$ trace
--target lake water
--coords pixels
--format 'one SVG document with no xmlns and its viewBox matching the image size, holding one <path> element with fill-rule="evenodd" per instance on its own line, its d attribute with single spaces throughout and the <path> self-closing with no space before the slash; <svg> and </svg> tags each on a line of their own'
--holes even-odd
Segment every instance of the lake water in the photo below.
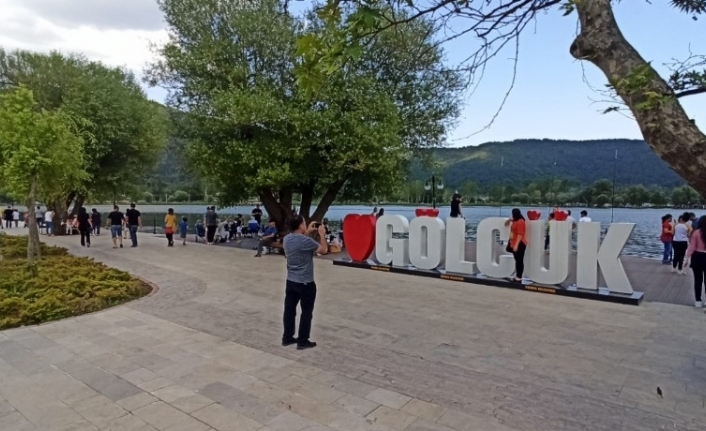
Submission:
<svg viewBox="0 0 706 431">
<path fill-rule="evenodd" d="M 654 209 L 614 209 L 613 216 L 613 222 L 629 222 L 636 223 L 636 227 L 624 250 L 624 254 L 652 258 L 661 258 L 663 245 L 659 240 L 661 222 L 660 217 L 668 212 L 676 216 L 684 210 Z M 484 218 L 501 216 L 508 217 L 512 207 L 464 207 L 464 214 L 467 220 L 467 238 L 475 241 L 477 224 Z M 372 206 L 332 206 L 326 216 L 333 222 L 342 220 L 346 215 L 351 213 L 368 214 L 372 212 Z M 167 207 L 160 205 L 138 205 L 139 210 L 146 214 L 144 224 L 149 226 L 153 222 L 161 224 L 159 220 L 155 221 L 148 218 L 157 218 L 149 213 L 164 214 Z M 605 230 L 611 222 L 611 210 L 590 208 L 589 215 L 594 222 L 600 222 Z M 180 205 L 176 204 L 172 206 L 177 214 L 202 214 L 206 211 L 204 205 Z M 413 219 L 415 207 L 406 206 L 384 206 L 386 214 L 398 214 Z M 239 213 L 248 216 L 253 206 L 218 209 L 218 213 L 231 215 Z M 525 215 L 527 210 L 532 209 L 542 212 L 543 218 L 549 213 L 549 208 L 521 208 Z M 440 217 L 444 218 L 448 217 L 450 210 L 449 206 L 440 208 Z M 108 205 L 97 205 L 98 210 L 106 214 L 112 207 Z M 572 217 L 579 219 L 580 208 L 572 209 Z M 703 215 L 696 211 L 698 216 Z"/>
</svg>

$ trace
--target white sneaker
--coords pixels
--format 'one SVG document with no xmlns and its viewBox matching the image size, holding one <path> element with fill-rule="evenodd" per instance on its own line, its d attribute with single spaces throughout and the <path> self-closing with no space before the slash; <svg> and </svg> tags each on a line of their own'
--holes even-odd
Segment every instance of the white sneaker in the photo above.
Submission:
<svg viewBox="0 0 706 431">
<path fill-rule="evenodd" d="M 672 267 L 671 270 L 672 273 L 676 273 L 677 272 L 676 268 Z"/>
<path fill-rule="evenodd" d="M 695 301 L 695 308 L 702 308 L 702 301 Z"/>
</svg>

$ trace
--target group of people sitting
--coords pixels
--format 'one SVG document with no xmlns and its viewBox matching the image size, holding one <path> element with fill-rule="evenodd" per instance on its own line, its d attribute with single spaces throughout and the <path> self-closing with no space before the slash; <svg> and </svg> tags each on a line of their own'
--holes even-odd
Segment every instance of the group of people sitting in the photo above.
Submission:
<svg viewBox="0 0 706 431">
<path fill-rule="evenodd" d="M 274 220 L 270 220 L 266 222 L 262 223 L 254 217 L 245 222 L 244 218 L 242 214 L 237 214 L 236 216 L 225 221 L 219 221 L 211 242 L 208 241 L 209 239 L 207 227 L 203 220 L 198 220 L 195 225 L 196 242 L 211 243 L 225 243 L 233 241 L 239 241 L 245 238 L 254 238 L 258 239 L 257 251 L 255 257 L 262 257 L 263 251 L 270 252 L 277 250 L 282 250 L 282 240 L 284 235 L 279 231 Z M 324 219 L 322 223 L 325 229 L 330 253 L 340 252 L 342 247 L 342 234 L 335 235 L 331 230 L 328 219 Z"/>
</svg>

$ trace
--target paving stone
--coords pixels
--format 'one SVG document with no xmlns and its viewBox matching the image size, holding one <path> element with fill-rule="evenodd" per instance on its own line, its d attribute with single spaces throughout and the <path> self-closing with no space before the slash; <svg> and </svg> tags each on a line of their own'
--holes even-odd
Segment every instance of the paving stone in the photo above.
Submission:
<svg viewBox="0 0 706 431">
<path fill-rule="evenodd" d="M 156 429 L 142 420 L 131 414 L 129 414 L 113 420 L 112 420 L 104 430 L 108 431 L 156 431 Z"/>
<path fill-rule="evenodd" d="M 416 417 L 404 412 L 384 406 L 380 406 L 366 417 L 375 423 L 395 430 L 403 430 L 417 419 Z"/>
<path fill-rule="evenodd" d="M 365 398 L 383 405 L 394 409 L 398 409 L 402 408 L 405 404 L 411 400 L 411 398 L 405 395 L 401 394 L 382 388 L 378 388 L 368 394 Z"/>
<path fill-rule="evenodd" d="M 197 394 L 194 394 L 179 398 L 168 403 L 184 412 L 189 413 L 200 409 L 214 403 L 215 401 L 201 395 Z"/>
<path fill-rule="evenodd" d="M 244 416 L 219 404 L 213 404 L 202 409 L 193 412 L 192 416 L 209 425 L 219 431 L 257 431 L 263 428 L 263 424 L 259 423 Z"/>
<path fill-rule="evenodd" d="M 77 402 L 71 406 L 74 410 L 90 422 L 100 428 L 105 428 L 113 420 L 129 414 L 127 411 L 107 398 L 101 395 L 97 395 Z"/>
<path fill-rule="evenodd" d="M 126 410 L 131 412 L 154 402 L 158 400 L 155 396 L 145 392 L 140 392 L 142 393 L 125 398 L 121 400 L 117 401 L 117 404 Z"/>
<path fill-rule="evenodd" d="M 195 395 L 195 392 L 191 390 L 178 385 L 171 385 L 152 392 L 152 395 L 168 403 L 170 403 L 180 398 L 186 397 L 191 395 Z"/>
<path fill-rule="evenodd" d="M 315 400 L 327 403 L 331 403 L 344 396 L 346 394 L 340 391 L 302 378 L 297 376 L 291 376 L 279 382 L 278 385 L 285 389 L 304 395 Z"/>
<path fill-rule="evenodd" d="M 139 388 L 128 382 L 106 371 L 94 366 L 87 362 L 80 360 L 71 360 L 56 364 L 59 368 L 98 392 L 106 396 L 112 400 L 116 401 L 142 392 Z"/>
<path fill-rule="evenodd" d="M 362 417 L 366 416 L 374 410 L 379 407 L 378 403 L 355 396 L 356 395 L 347 394 L 334 402 L 333 405 L 339 407 L 345 411 Z"/>
<path fill-rule="evenodd" d="M 169 405 L 160 401 L 158 401 L 135 410 L 133 414 L 140 419 L 161 431 L 163 431 L 172 426 L 180 424 L 194 423 L 194 420 L 184 413 Z"/>
<path fill-rule="evenodd" d="M 653 429 L 706 430 L 706 415 L 700 414 L 706 394 L 706 356 L 701 345 L 702 329 L 693 323 L 698 314 L 693 308 L 651 303 L 630 307 L 500 289 L 332 266 L 317 259 L 316 274 L 321 287 L 313 331 L 320 348 L 305 352 L 280 347 L 283 271 L 271 269 L 284 262 L 275 255 L 254 263 L 248 251 L 219 247 L 185 247 L 177 253 L 161 254 L 164 240 L 143 235 L 141 248 L 118 254 L 102 248 L 99 238 L 90 250 L 79 248 L 71 238 L 50 238 L 46 240 L 136 274 L 160 285 L 160 294 L 102 312 L 30 328 L 0 332 L 0 396 L 19 409 L 0 415 L 0 430 L 35 429 L 19 412 L 47 427 L 83 426 L 87 421 L 68 407 L 102 393 L 110 401 L 130 400 L 136 406 L 150 399 L 138 395 L 178 384 L 194 392 L 221 382 L 238 392 L 221 391 L 222 409 L 262 424 L 289 412 L 336 431 L 390 429 L 360 416 L 372 404 L 382 412 L 380 405 L 419 417 L 405 431 L 491 430 L 633 431 Z M 171 401 L 176 411 L 197 412 L 219 405 L 201 392 Z M 656 400 L 655 387 L 665 390 L 665 399 Z M 133 425 L 154 431 L 153 426 L 133 421 Z M 218 387 L 208 389 L 217 396 Z"/>
<path fill-rule="evenodd" d="M 446 409 L 440 406 L 417 399 L 413 399 L 400 409 L 405 412 L 430 421 L 434 422 L 439 419 Z"/>
<path fill-rule="evenodd" d="M 267 422 L 267 426 L 277 431 L 300 431 L 312 426 L 319 425 L 295 413 L 290 412 L 286 412 L 279 415 L 273 419 Z"/>
<path fill-rule="evenodd" d="M 376 387 L 335 373 L 327 372 L 320 372 L 311 378 L 311 380 L 322 385 L 331 387 L 340 391 L 355 395 L 359 397 L 364 397 L 376 389 Z"/>
<path fill-rule="evenodd" d="M 93 424 L 84 420 L 77 423 L 73 424 L 54 430 L 55 431 L 99 431 L 99 428 Z"/>
</svg>

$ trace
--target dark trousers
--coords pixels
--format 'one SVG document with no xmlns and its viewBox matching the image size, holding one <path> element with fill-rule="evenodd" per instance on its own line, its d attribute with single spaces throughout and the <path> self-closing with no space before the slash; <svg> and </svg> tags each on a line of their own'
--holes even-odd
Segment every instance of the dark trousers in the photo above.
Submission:
<svg viewBox="0 0 706 431">
<path fill-rule="evenodd" d="M 688 246 L 688 241 L 675 241 L 672 243 L 674 252 L 674 256 L 672 264 L 673 264 L 673 268 L 677 268 L 682 271 L 684 260 Z"/>
<path fill-rule="evenodd" d="M 81 242 L 82 247 L 86 245 L 90 246 L 90 240 L 91 228 L 89 227 L 79 227 L 80 236 Z"/>
<path fill-rule="evenodd" d="M 214 241 L 215 235 L 217 228 L 217 226 L 207 226 L 207 242 L 209 243 L 213 243 Z"/>
<path fill-rule="evenodd" d="M 137 234 L 138 226 L 139 225 L 135 224 L 133 225 L 129 225 L 129 229 L 130 237 L 132 244 L 132 246 L 136 247 L 138 245 L 137 240 Z"/>
<path fill-rule="evenodd" d="M 168 239 L 168 245 L 173 245 L 173 236 L 174 236 L 173 232 L 171 233 L 167 233 L 165 234 L 167 239 Z"/>
<path fill-rule="evenodd" d="M 694 252 L 691 257 L 691 267 L 694 274 L 694 283 L 695 301 L 702 301 L 702 296 L 703 286 L 705 278 L 706 272 L 706 253 L 698 252 Z"/>
<path fill-rule="evenodd" d="M 261 255 L 262 253 L 262 248 L 270 245 L 275 242 L 275 237 L 270 237 L 272 238 L 263 238 L 258 241 L 258 246 L 257 255 Z"/>
<path fill-rule="evenodd" d="M 93 231 L 95 235 L 100 235 L 100 223 L 96 223 L 95 225 L 94 223 Z"/>
<path fill-rule="evenodd" d="M 6 220 L 6 228 L 11 228 L 12 226 L 11 227 L 12 223 L 12 220 Z"/>
<path fill-rule="evenodd" d="M 517 251 L 513 251 L 513 256 L 515 260 L 515 276 L 518 278 L 522 278 L 524 271 L 524 259 L 526 248 L 525 242 L 520 242 L 518 246 Z"/>
<path fill-rule="evenodd" d="M 314 306 L 317 291 L 315 282 L 304 284 L 287 280 L 286 285 L 286 292 L 284 306 L 283 322 L 284 328 L 283 340 L 290 340 L 294 338 L 295 330 L 296 314 L 297 305 L 301 302 L 301 313 L 299 325 L 298 340 L 299 343 L 305 342 L 309 340 Z"/>
</svg>

